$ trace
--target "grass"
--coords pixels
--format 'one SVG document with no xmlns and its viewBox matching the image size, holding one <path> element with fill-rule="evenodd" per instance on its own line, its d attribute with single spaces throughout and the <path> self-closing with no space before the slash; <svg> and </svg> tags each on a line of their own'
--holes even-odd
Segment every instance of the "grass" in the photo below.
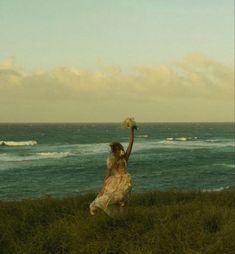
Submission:
<svg viewBox="0 0 235 254">
<path fill-rule="evenodd" d="M 227 189 L 219 192 L 181 191 L 177 190 L 159 191 L 148 191 L 144 193 L 133 193 L 128 208 L 128 212 L 121 217 L 111 218 L 101 211 L 93 217 L 89 213 L 89 203 L 96 197 L 96 193 L 89 193 L 75 197 L 53 198 L 48 195 L 36 200 L 26 199 L 19 201 L 0 201 L 0 254 L 46 254 L 50 253 L 57 254 L 78 254 L 82 253 L 95 254 L 119 254 L 123 253 L 130 254 L 205 254 L 235 254 L 235 189 Z"/>
</svg>

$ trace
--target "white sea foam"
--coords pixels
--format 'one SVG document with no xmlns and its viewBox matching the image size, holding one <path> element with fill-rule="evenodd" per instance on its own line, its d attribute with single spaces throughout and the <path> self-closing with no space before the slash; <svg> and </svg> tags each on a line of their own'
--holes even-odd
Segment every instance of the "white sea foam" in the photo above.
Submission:
<svg viewBox="0 0 235 254">
<path fill-rule="evenodd" d="M 176 149 L 191 149 L 189 150 L 196 149 L 219 149 L 228 148 L 235 145 L 229 141 L 218 143 L 208 143 L 202 140 L 189 140 L 185 142 L 169 139 L 159 140 L 143 141 L 135 142 L 133 147 L 133 151 L 139 151 L 155 149 L 163 148 Z M 121 144 L 125 145 L 123 146 L 125 147 L 129 146 L 127 142 Z M 105 152 L 105 150 L 102 151 Z"/>
<path fill-rule="evenodd" d="M 33 160 L 50 159 L 57 159 L 66 157 L 70 156 L 74 156 L 75 154 L 68 152 L 40 152 L 42 153 L 37 153 L 25 156 L 14 155 L 5 153 L 4 154 L 0 154 L 0 161 L 7 162 L 12 162 L 29 161 Z"/>
<path fill-rule="evenodd" d="M 67 152 L 39 152 L 41 153 L 36 153 L 36 155 L 40 156 L 38 157 L 47 158 L 61 158 L 74 155 L 73 153 Z"/>
<path fill-rule="evenodd" d="M 138 135 L 135 137 L 146 138 L 149 136 L 147 134 L 143 135 Z"/>
<path fill-rule="evenodd" d="M 205 140 L 205 142 L 214 143 L 215 142 L 219 142 L 219 140 L 213 139 L 209 139 Z"/>
<path fill-rule="evenodd" d="M 176 138 L 176 140 L 181 141 L 187 141 L 187 138 L 185 137 L 178 137 L 180 138 Z"/>
<path fill-rule="evenodd" d="M 235 164 L 230 164 L 222 163 L 220 164 L 215 164 L 213 165 L 220 166 L 231 168 L 235 168 Z"/>
<path fill-rule="evenodd" d="M 82 154 L 88 154 L 86 155 L 95 154 L 99 154 L 106 153 L 110 150 L 109 143 L 95 143 L 93 144 L 81 144 L 77 145 L 77 147 L 78 151 Z"/>
<path fill-rule="evenodd" d="M 185 148 L 190 148 L 188 149 L 197 148 L 216 148 L 231 147 L 235 147 L 235 145 L 233 141 L 225 139 L 217 140 L 206 140 L 198 139 L 198 137 L 175 137 L 177 138 L 171 137 L 169 137 L 164 140 L 160 141 L 158 141 L 159 144 L 170 145 L 174 144 L 174 147 Z"/>
<path fill-rule="evenodd" d="M 0 145 L 3 146 L 32 146 L 37 144 L 37 141 L 31 140 L 27 141 L 0 141 Z"/>
<path fill-rule="evenodd" d="M 169 137 L 165 139 L 168 141 L 174 141 L 172 140 L 179 141 L 192 141 L 198 139 L 198 137 L 174 137 L 176 138 L 172 137 Z"/>
<path fill-rule="evenodd" d="M 210 189 L 202 189 L 202 192 L 208 192 L 217 191 L 221 191 L 227 189 L 231 188 L 229 187 L 231 186 L 224 186 L 226 187 L 222 187 Z"/>
<path fill-rule="evenodd" d="M 191 138 L 193 137 L 180 137 L 172 138 L 174 137 L 170 137 L 166 138 L 166 139 L 159 142 L 159 143 L 164 144 L 169 144 L 167 145 L 171 144 L 175 144 L 183 141 L 191 141 L 195 139 L 197 139 L 197 137 Z"/>
<path fill-rule="evenodd" d="M 175 144 L 175 142 L 170 140 L 162 140 L 164 141 L 160 141 L 159 143 L 164 144 Z"/>
</svg>

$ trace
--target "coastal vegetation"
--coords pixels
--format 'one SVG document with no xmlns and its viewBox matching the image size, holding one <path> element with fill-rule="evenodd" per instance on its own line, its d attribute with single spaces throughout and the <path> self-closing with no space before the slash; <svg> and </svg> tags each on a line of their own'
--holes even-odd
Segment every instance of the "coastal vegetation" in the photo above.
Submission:
<svg viewBox="0 0 235 254">
<path fill-rule="evenodd" d="M 123 214 L 115 218 L 111 218 L 101 211 L 94 216 L 89 214 L 89 204 L 98 193 L 88 193 L 77 196 L 58 198 L 47 196 L 35 199 L 24 199 L 17 201 L 0 201 L 0 254 L 7 254 L 78 254 L 82 253 L 95 254 L 143 254 L 235 254 L 235 189 L 231 188 L 220 191 L 206 192 L 191 190 L 186 191 L 173 189 L 163 191 L 157 190 L 151 190 L 141 193 L 133 193 L 127 209 Z"/>
</svg>

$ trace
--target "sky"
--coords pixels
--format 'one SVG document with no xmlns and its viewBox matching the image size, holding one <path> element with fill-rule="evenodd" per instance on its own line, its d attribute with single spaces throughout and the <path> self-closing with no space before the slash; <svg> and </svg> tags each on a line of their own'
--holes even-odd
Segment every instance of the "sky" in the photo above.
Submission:
<svg viewBox="0 0 235 254">
<path fill-rule="evenodd" d="M 139 122 L 221 122 L 234 120 L 234 0 L 209 0 L 205 1 L 171 0 L 73 0 L 67 1 L 43 0 L 0 0 L 0 122 L 117 122 L 128 116 L 134 117 Z"/>
</svg>

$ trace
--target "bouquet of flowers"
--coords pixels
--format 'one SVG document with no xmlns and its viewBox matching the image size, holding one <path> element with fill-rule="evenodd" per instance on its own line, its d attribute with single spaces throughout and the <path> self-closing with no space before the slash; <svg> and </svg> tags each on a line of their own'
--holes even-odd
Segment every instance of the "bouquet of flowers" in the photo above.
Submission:
<svg viewBox="0 0 235 254">
<path fill-rule="evenodd" d="M 132 116 L 132 118 L 130 117 L 128 118 L 126 118 L 121 124 L 122 127 L 125 128 L 132 128 L 137 129 L 137 125 L 135 120 Z"/>
</svg>

